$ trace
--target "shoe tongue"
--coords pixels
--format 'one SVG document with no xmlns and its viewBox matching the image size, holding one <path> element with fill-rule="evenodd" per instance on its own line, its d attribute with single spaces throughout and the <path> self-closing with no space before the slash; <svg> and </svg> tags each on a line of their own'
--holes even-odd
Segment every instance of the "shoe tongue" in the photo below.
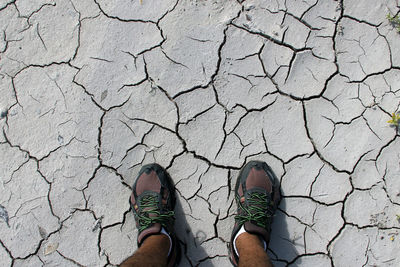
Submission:
<svg viewBox="0 0 400 267">
<path fill-rule="evenodd" d="M 267 243 L 270 237 L 270 235 L 266 229 L 255 224 L 250 221 L 248 221 L 244 223 L 244 227 L 247 232 L 261 236 Z M 254 193 L 259 193 L 264 194 L 267 201 L 268 202 L 269 195 L 264 188 L 255 187 L 248 190 L 247 189 L 246 195 L 246 199 L 249 199 L 250 195 Z M 258 205 L 253 203 L 252 205 Z"/>
<path fill-rule="evenodd" d="M 254 224 L 249 221 L 248 221 L 244 223 L 244 227 L 247 232 L 253 234 L 259 235 L 260 236 L 268 243 L 269 241 L 270 235 L 267 230 Z"/>
<path fill-rule="evenodd" d="M 266 189 L 258 187 L 254 187 L 252 188 L 247 190 L 246 193 L 248 195 L 254 193 L 261 193 L 267 195 L 269 194 L 267 193 Z"/>
<path fill-rule="evenodd" d="M 138 200 L 138 202 L 142 202 L 144 197 L 145 198 L 151 196 L 158 200 L 159 196 L 156 192 L 149 191 L 145 191 L 140 197 Z M 159 210 L 161 207 L 159 207 L 157 203 L 155 203 L 155 207 L 153 206 L 146 207 L 141 211 L 146 212 L 147 212 L 154 209 L 157 205 Z M 154 217 L 158 215 L 152 212 L 149 212 L 148 215 L 150 217 Z"/>
<path fill-rule="evenodd" d="M 138 242 L 139 246 L 141 245 L 144 240 L 144 239 L 153 234 L 159 234 L 161 231 L 161 225 L 160 223 L 156 223 L 141 232 L 138 237 Z"/>
<path fill-rule="evenodd" d="M 250 199 L 252 194 L 256 193 L 260 194 L 265 195 L 266 200 L 267 202 L 270 201 L 270 197 L 268 193 L 267 193 L 265 189 L 257 187 L 250 189 L 246 191 L 244 199 L 246 199 L 246 200 Z M 249 206 L 249 203 L 245 203 L 248 204 Z M 253 203 L 252 205 L 254 205 Z"/>
<path fill-rule="evenodd" d="M 160 233 L 161 229 L 161 224 L 159 223 L 155 223 L 149 227 L 141 232 L 138 237 L 138 241 L 139 245 L 141 245 L 145 238 L 149 236 L 149 235 L 156 234 Z M 151 191 L 145 191 L 140 197 L 138 201 L 139 202 L 140 201 L 147 196 L 153 196 L 157 198 L 160 196 L 155 192 Z M 147 212 L 149 218 L 158 216 L 156 213 L 152 212 Z M 143 208 L 142 212 L 146 212 L 150 210 L 154 209 L 154 207 L 145 207 L 147 208 Z"/>
</svg>

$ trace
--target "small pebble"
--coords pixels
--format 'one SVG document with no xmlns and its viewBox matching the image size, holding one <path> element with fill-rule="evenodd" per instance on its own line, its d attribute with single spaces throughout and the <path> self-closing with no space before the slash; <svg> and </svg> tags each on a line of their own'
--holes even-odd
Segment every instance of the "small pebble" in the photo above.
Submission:
<svg viewBox="0 0 400 267">
<path fill-rule="evenodd" d="M 45 247 L 43 255 L 44 254 L 46 256 L 52 253 L 57 250 L 59 245 L 58 243 L 53 243 L 55 244 L 49 244 Z"/>
</svg>

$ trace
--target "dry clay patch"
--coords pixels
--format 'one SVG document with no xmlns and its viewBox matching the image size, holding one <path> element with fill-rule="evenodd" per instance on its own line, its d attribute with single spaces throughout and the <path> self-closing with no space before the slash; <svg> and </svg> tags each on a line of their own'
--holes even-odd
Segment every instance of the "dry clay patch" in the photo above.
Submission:
<svg viewBox="0 0 400 267">
<path fill-rule="evenodd" d="M 269 253 L 276 266 L 297 265 L 345 266 L 350 265 L 398 265 L 400 197 L 399 135 L 385 123 L 392 113 L 400 108 L 399 36 L 386 20 L 386 13 L 396 13 L 396 1 L 365 4 L 352 1 L 229 1 L 158 1 L 153 9 L 151 1 L 122 1 L 117 5 L 108 0 L 0 1 L 1 38 L 0 45 L 1 164 L 0 169 L 0 261 L 14 266 L 53 265 L 116 266 L 136 249 L 136 233 L 133 217 L 127 201 L 135 176 L 143 164 L 157 162 L 168 169 L 176 185 L 178 200 L 176 229 L 184 252 L 181 266 L 230 266 L 227 250 L 235 209 L 233 190 L 239 169 L 248 161 L 254 159 L 267 161 L 281 180 L 283 199 L 276 214 Z"/>
</svg>

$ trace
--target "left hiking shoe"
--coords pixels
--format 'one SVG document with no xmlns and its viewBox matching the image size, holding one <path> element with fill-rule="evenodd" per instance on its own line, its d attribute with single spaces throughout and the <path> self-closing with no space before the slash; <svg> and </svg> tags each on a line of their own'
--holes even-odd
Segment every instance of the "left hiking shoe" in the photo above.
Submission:
<svg viewBox="0 0 400 267">
<path fill-rule="evenodd" d="M 130 200 L 131 207 L 133 211 L 138 231 L 137 243 L 139 248 L 148 236 L 161 233 L 162 227 L 168 233 L 172 241 L 171 251 L 168 258 L 168 266 L 176 266 L 180 258 L 180 248 L 174 230 L 174 224 L 175 218 L 174 209 L 176 200 L 175 195 L 175 191 L 173 183 L 167 172 L 159 165 L 154 163 L 143 166 L 139 172 L 137 179 L 134 183 Z"/>
</svg>

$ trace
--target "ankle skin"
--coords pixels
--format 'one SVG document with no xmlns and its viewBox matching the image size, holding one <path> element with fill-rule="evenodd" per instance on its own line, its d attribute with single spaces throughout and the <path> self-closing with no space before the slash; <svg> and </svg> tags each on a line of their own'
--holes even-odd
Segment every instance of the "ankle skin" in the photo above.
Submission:
<svg viewBox="0 0 400 267">
<path fill-rule="evenodd" d="M 166 235 L 162 234 L 152 235 L 146 238 L 140 248 L 136 251 L 134 255 L 125 260 L 120 266 L 123 267 L 132 267 L 147 266 L 152 267 L 167 266 L 168 257 L 168 253 L 170 246 L 170 240 Z"/>
<path fill-rule="evenodd" d="M 239 235 L 236 240 L 236 245 L 239 255 L 239 267 L 271 267 L 273 266 L 264 248 L 264 244 L 263 244 L 258 236 L 246 232 Z"/>
</svg>

